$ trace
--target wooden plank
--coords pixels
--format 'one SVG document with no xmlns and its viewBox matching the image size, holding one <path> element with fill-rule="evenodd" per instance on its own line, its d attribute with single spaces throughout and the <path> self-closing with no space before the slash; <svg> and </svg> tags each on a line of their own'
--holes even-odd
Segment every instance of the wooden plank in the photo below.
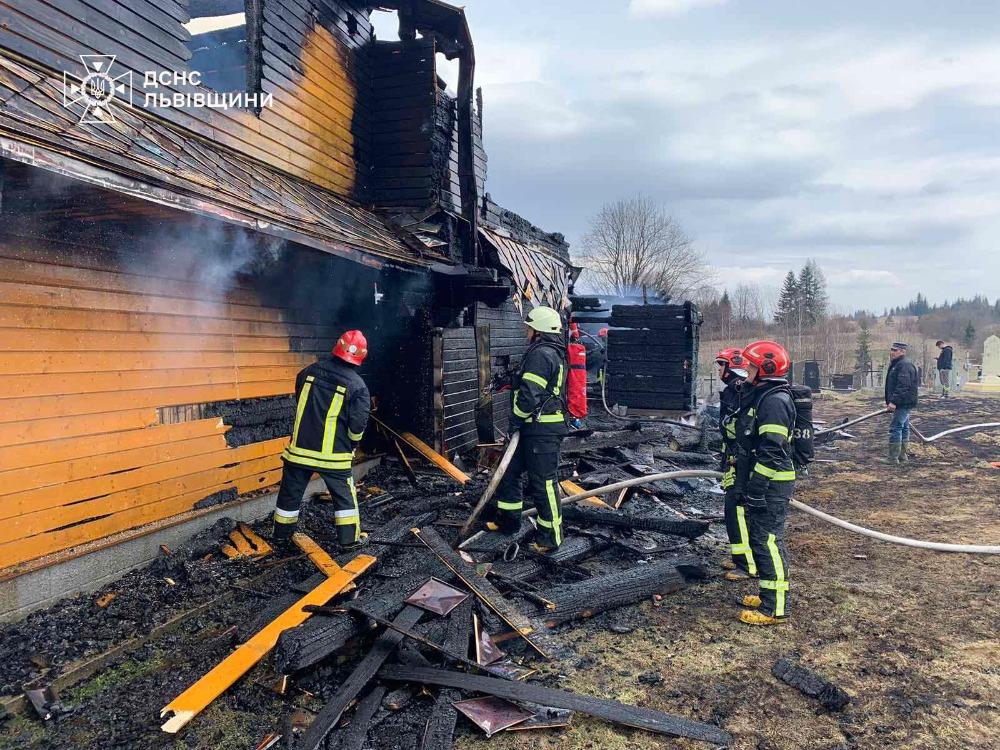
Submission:
<svg viewBox="0 0 1000 750">
<path fill-rule="evenodd" d="M 17 518 L 29 513 L 71 503 L 77 506 L 86 506 L 82 501 L 107 502 L 108 496 L 173 479 L 177 479 L 239 463 L 278 455 L 287 443 L 287 438 L 278 438 L 273 440 L 250 444 L 236 448 L 227 448 L 209 453 L 155 464 L 144 465 L 137 469 L 108 475 L 88 478 L 53 486 L 39 488 L 5 496 L 5 500 L 0 506 L 0 518 L 14 518 L 14 524 Z"/>
<path fill-rule="evenodd" d="M 0 448 L 0 467 L 20 467 L 0 476 L 13 476 L 12 472 L 42 465 L 57 465 L 88 457 L 94 460 L 105 454 L 113 455 L 117 453 L 210 436 L 222 436 L 229 428 L 223 424 L 221 419 L 213 418 L 163 425 L 155 425 L 142 429 L 135 429 L 99 435 L 52 440 L 47 442 L 8 446 Z"/>
<path fill-rule="evenodd" d="M 211 368 L 233 366 L 238 368 L 255 366 L 278 367 L 302 367 L 313 362 L 314 358 L 309 354 L 298 352 L 234 352 L 174 351 L 168 355 L 155 351 L 138 352 L 134 351 L 109 352 L 95 351 L 61 352 L 20 351 L 0 358 L 0 374 L 92 373 L 97 372 L 147 370 L 174 370 L 195 367 Z"/>
<path fill-rule="evenodd" d="M 484 693 L 515 701 L 528 701 L 542 705 L 572 710 L 617 724 L 666 735 L 694 739 L 721 745 L 730 745 L 733 737 L 719 727 L 653 710 L 621 703 L 617 701 L 576 694 L 531 683 L 501 680 L 495 678 L 424 667 L 413 667 L 393 665 L 383 667 L 379 673 L 382 678 L 397 682 L 416 682 Z"/>
<path fill-rule="evenodd" d="M 165 333 L 143 333 L 121 332 L 42 330 L 7 328 L 0 328 L 0 351 L 159 351 L 163 352 L 182 351 L 203 351 L 286 352 L 290 350 L 288 337 L 208 336 Z"/>
<path fill-rule="evenodd" d="M 226 443 L 221 430 L 213 430 L 213 434 L 180 441 L 154 444 L 126 450 L 118 450 L 117 438 L 105 443 L 109 451 L 67 461 L 46 463 L 43 471 L 34 466 L 20 467 L 19 465 L 0 461 L 0 466 L 19 466 L 15 469 L 0 471 L 0 496 L 51 485 L 58 485 L 87 478 L 116 473 L 162 462 L 214 452 L 226 449 Z M 161 431 L 158 436 L 165 437 Z"/>
<path fill-rule="evenodd" d="M 64 286 L 35 284 L 23 284 L 0 280 L 0 298 L 5 304 L 69 308 L 88 310 L 114 310 L 127 312 L 150 313 L 271 322 L 282 322 L 282 311 L 273 308 L 164 296 L 151 293 L 135 293 L 81 289 Z"/>
<path fill-rule="evenodd" d="M 338 743 L 333 745 L 334 737 L 329 738 L 330 747 L 335 747 L 339 750 L 362 750 L 368 735 L 368 729 L 375 712 L 380 708 L 387 689 L 382 685 L 377 685 L 360 700 L 347 728 L 338 730 Z"/>
<path fill-rule="evenodd" d="M 90 542 L 112 534 L 133 529 L 139 526 L 166 519 L 191 510 L 196 502 L 207 495 L 235 486 L 238 494 L 242 494 L 274 485 L 280 478 L 280 470 L 272 470 L 241 477 L 233 482 L 209 487 L 190 494 L 174 497 L 139 507 L 131 507 L 121 512 L 89 522 L 5 544 L 0 546 L 0 569 L 37 558 L 47 554 Z M 232 474 L 236 470 L 226 470 Z"/>
<path fill-rule="evenodd" d="M 199 335 L 212 335 L 281 337 L 290 335 L 291 328 L 288 324 L 179 315 L 152 314 L 114 311 L 97 311 L 74 309 L 0 304 L 0 328 L 16 328 L 163 333 Z M 310 326 L 317 330 L 321 326 Z"/>
<path fill-rule="evenodd" d="M 112 393 L 98 393 L 6 399 L 0 413 L 0 423 L 19 422 L 57 417 L 66 417 L 109 412 L 132 410 L 144 407 L 156 407 L 289 394 L 293 391 L 294 384 L 286 379 L 275 381 L 149 389 Z"/>
<path fill-rule="evenodd" d="M 376 558 L 366 555 L 359 555 L 342 569 L 331 571 L 328 578 L 279 617 L 241 646 L 218 665 L 161 710 L 161 719 L 172 712 L 172 717 L 160 727 L 167 733 L 176 733 L 270 652 L 283 631 L 301 624 L 311 615 L 302 609 L 308 604 L 324 604 L 342 591 L 376 562 Z"/>
<path fill-rule="evenodd" d="M 373 415 L 372 420 L 391 435 L 405 443 L 418 452 L 425 458 L 461 484 L 468 482 L 471 478 L 459 469 L 416 436 L 409 432 L 397 433 Z"/>
<path fill-rule="evenodd" d="M 237 369 L 233 367 L 130 371 L 117 372 L 57 374 L 15 375 L 0 375 L 0 403 L 5 399 L 114 392 L 121 392 L 189 386 L 201 386 L 288 380 L 290 389 L 300 368 L 296 365 L 291 367 L 253 367 Z"/>
<path fill-rule="evenodd" d="M 412 533 L 488 607 L 493 611 L 538 654 L 545 659 L 549 658 L 545 651 L 528 637 L 535 629 L 531 622 L 509 602 L 501 594 L 488 580 L 476 574 L 475 570 L 457 553 L 449 547 L 433 528 L 428 527 L 424 529 L 411 529 Z"/>
<path fill-rule="evenodd" d="M 32 419 L 28 421 L 12 423 L 0 423 L 0 447 L 14 446 L 59 439 L 108 433 L 143 428 L 155 425 L 159 420 L 155 409 L 130 409 L 112 413 L 82 415 L 73 417 L 62 417 L 46 419 Z"/>
<path fill-rule="evenodd" d="M 332 699 L 325 704 L 303 736 L 298 746 L 303 750 L 317 750 L 333 727 L 339 721 L 347 707 L 370 681 L 401 642 L 404 636 L 395 630 L 388 630 L 380 635 L 365 656 L 350 675 L 338 688 Z M 401 627 L 410 628 L 418 622 L 424 611 L 408 604 L 393 622 Z"/>
</svg>

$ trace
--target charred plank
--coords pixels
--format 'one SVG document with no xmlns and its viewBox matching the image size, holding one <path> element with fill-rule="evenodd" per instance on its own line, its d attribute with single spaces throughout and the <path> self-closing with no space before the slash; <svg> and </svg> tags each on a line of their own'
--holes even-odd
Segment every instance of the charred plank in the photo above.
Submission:
<svg viewBox="0 0 1000 750">
<path fill-rule="evenodd" d="M 570 505 L 563 509 L 563 519 L 573 524 L 622 528 L 633 530 L 654 531 L 662 533 L 683 536 L 693 540 L 708 531 L 709 523 L 699 520 L 679 520 L 647 515 L 633 515 L 587 508 L 574 507 Z"/>
<path fill-rule="evenodd" d="M 417 682 L 485 693 L 510 700 L 523 700 L 547 706 L 572 710 L 614 723 L 666 735 L 689 738 L 722 745 L 729 745 L 733 738 L 719 727 L 653 710 L 589 696 L 580 695 L 531 683 L 506 681 L 493 678 L 435 669 L 386 666 L 380 672 L 381 678 L 402 682 Z"/>
</svg>

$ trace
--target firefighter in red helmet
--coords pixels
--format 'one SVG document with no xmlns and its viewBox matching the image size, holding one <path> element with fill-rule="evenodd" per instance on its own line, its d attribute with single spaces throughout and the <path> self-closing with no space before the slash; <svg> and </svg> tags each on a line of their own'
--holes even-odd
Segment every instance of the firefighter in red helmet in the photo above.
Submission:
<svg viewBox="0 0 1000 750">
<path fill-rule="evenodd" d="M 796 475 L 790 442 L 795 424 L 795 403 L 786 378 L 791 362 L 788 352 L 780 345 L 771 341 L 756 341 L 743 348 L 742 355 L 747 376 L 742 390 L 739 408 L 729 421 L 734 425 L 736 461 L 734 489 L 746 511 L 750 548 L 759 579 L 759 595 L 744 596 L 743 603 L 747 608 L 739 616 L 740 621 L 750 625 L 774 625 L 786 620 L 789 583 L 788 560 L 785 543 L 785 521 L 794 490 Z"/>
<path fill-rule="evenodd" d="M 731 561 L 724 562 L 723 566 L 727 571 L 725 578 L 731 581 L 741 581 L 756 576 L 757 572 L 749 542 L 749 536 L 745 510 L 735 489 L 736 463 L 736 443 L 735 420 L 730 418 L 739 411 L 742 386 L 747 375 L 741 349 L 733 347 L 720 350 L 715 360 L 719 370 L 719 376 L 725 387 L 720 394 L 720 430 L 722 438 L 722 456 L 720 469 L 723 473 L 721 486 L 725 493 L 724 518 L 730 545 Z"/>
<path fill-rule="evenodd" d="M 363 435 L 370 415 L 370 398 L 367 386 L 357 371 L 368 353 L 368 343 L 360 330 L 350 330 L 341 335 L 332 351 L 301 371 L 295 380 L 296 410 L 290 441 L 282 455 L 284 467 L 274 515 L 273 538 L 278 545 L 287 548 L 297 526 L 303 495 L 314 471 L 324 480 L 333 501 L 338 540 L 342 548 L 351 549 L 361 544 L 360 517 L 352 469 L 353 452 Z"/>
</svg>

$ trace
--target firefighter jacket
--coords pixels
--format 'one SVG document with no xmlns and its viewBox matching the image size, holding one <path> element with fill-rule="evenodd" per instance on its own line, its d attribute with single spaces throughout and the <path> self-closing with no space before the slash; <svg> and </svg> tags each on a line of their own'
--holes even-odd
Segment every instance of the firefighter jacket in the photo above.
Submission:
<svg viewBox="0 0 1000 750">
<path fill-rule="evenodd" d="M 296 413 L 290 442 L 282 455 L 284 461 L 321 471 L 350 471 L 354 447 L 361 439 L 369 418 L 370 400 L 368 388 L 354 367 L 330 355 L 326 355 L 317 362 L 302 370 L 296 378 Z"/>
<path fill-rule="evenodd" d="M 724 474 L 721 484 L 723 489 L 728 489 L 733 486 L 735 478 L 735 443 L 736 433 L 735 416 L 739 410 L 740 400 L 740 380 L 731 380 L 720 394 L 719 410 L 720 414 L 720 429 L 722 441 L 722 452 L 720 469 Z"/>
<path fill-rule="evenodd" d="M 739 410 L 735 416 L 735 446 L 737 457 L 735 485 L 738 491 L 749 497 L 763 498 L 770 490 L 785 489 L 772 487 L 772 483 L 794 482 L 796 474 L 792 459 L 790 439 L 795 422 L 795 405 L 785 379 L 765 379 L 751 388 L 745 385 Z"/>
<path fill-rule="evenodd" d="M 916 406 L 918 399 L 918 390 L 919 378 L 916 367 L 908 357 L 904 356 L 892 361 L 887 372 L 885 386 L 885 404 L 894 403 L 897 407 L 910 408 Z"/>
<path fill-rule="evenodd" d="M 561 337 L 555 334 L 539 334 L 527 351 L 522 360 L 520 372 L 515 380 L 512 404 L 511 430 L 522 429 L 522 434 L 536 436 L 564 436 L 567 431 L 564 410 L 564 400 L 567 367 L 566 350 Z"/>
</svg>

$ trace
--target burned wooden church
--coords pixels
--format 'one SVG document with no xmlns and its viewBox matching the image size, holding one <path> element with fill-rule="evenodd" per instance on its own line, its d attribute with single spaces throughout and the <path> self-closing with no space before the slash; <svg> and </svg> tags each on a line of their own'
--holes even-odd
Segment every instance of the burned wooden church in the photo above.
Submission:
<svg viewBox="0 0 1000 750">
<path fill-rule="evenodd" d="M 480 398 L 490 381 L 524 352 L 522 309 L 538 302 L 566 308 L 573 271 L 562 235 L 546 233 L 490 200 L 480 95 L 474 88 L 475 52 L 464 12 L 439 0 L 402 0 L 377 4 L 398 14 L 399 40 L 376 40 L 369 5 L 351 0 L 13 0 L 0 4 L 0 136 L 2 207 L 0 227 L 0 580 L 203 513 L 215 502 L 237 509 L 246 498 L 276 484 L 291 418 L 294 376 L 348 328 L 364 329 L 372 352 L 363 370 L 383 419 L 451 455 L 504 428 L 509 400 Z M 439 67 L 442 59 L 458 60 L 457 93 L 449 93 Z"/>
</svg>

